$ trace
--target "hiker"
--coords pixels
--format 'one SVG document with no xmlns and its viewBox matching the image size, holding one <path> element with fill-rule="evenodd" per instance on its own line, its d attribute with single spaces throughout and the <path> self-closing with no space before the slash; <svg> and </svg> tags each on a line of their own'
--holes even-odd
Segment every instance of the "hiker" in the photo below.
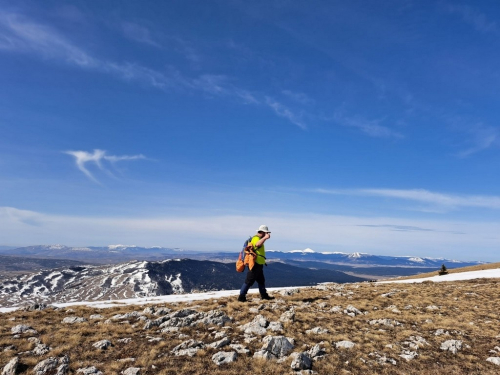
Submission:
<svg viewBox="0 0 500 375">
<path fill-rule="evenodd" d="M 256 282 L 258 283 L 259 290 L 261 298 L 267 300 L 275 299 L 273 297 L 269 296 L 265 287 L 265 280 L 263 268 L 266 263 L 265 250 L 264 242 L 271 237 L 271 233 L 266 225 L 261 225 L 257 231 L 256 235 L 252 237 L 251 242 L 256 255 L 254 260 L 254 264 L 252 268 L 249 265 L 249 270 L 246 276 L 245 283 L 242 285 L 238 299 L 241 302 L 246 302 L 246 295 L 251 286 Z"/>
</svg>

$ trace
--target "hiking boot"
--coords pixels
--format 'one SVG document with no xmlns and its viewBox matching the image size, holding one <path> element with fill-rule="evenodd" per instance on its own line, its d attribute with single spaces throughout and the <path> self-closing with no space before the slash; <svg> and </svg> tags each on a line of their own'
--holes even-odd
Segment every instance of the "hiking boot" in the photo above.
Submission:
<svg viewBox="0 0 500 375">
<path fill-rule="evenodd" d="M 261 299 L 266 300 L 272 300 L 276 298 L 271 296 L 270 297 L 267 293 L 265 294 L 261 294 Z"/>
<path fill-rule="evenodd" d="M 238 301 L 241 302 L 247 302 L 246 296 L 245 295 L 241 295 L 241 293 L 238 298 Z"/>
</svg>

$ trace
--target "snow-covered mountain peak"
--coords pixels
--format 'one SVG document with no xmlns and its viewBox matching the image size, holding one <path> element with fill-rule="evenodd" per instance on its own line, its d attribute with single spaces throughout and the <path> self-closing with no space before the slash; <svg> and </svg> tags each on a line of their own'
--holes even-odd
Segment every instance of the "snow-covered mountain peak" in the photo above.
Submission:
<svg viewBox="0 0 500 375">
<path fill-rule="evenodd" d="M 108 245 L 109 250 L 110 249 L 115 249 L 113 250 L 119 249 L 130 248 L 134 248 L 138 246 L 132 245 L 127 245 L 117 244 L 115 245 Z"/>
<path fill-rule="evenodd" d="M 316 253 L 315 251 L 309 248 L 307 248 L 303 250 L 293 250 L 287 252 L 289 253 Z"/>
</svg>

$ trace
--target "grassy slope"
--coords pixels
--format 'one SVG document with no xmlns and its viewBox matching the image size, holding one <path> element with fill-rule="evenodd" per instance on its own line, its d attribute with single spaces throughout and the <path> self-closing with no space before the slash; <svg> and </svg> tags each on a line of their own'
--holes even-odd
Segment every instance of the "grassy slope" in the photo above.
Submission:
<svg viewBox="0 0 500 375">
<path fill-rule="evenodd" d="M 247 344 L 239 326 L 252 320 L 257 314 L 261 314 L 271 321 L 277 321 L 283 313 L 293 307 L 296 311 L 295 322 L 284 324 L 283 333 L 268 332 L 269 336 L 281 334 L 295 339 L 294 351 L 300 352 L 320 343 L 327 353 L 326 359 L 314 362 L 313 370 L 320 374 L 455 374 L 499 374 L 500 367 L 486 361 L 487 357 L 500 356 L 494 348 L 500 345 L 498 325 L 500 317 L 499 280 L 484 279 L 459 282 L 399 285 L 370 283 L 336 284 L 302 289 L 296 294 L 263 304 L 256 298 L 245 304 L 239 303 L 233 298 L 161 305 L 176 310 L 188 307 L 201 311 L 220 310 L 235 320 L 227 328 L 203 326 L 181 328 L 179 332 L 161 333 L 155 328 L 143 330 L 144 322 L 136 318 L 104 324 L 104 320 L 116 314 L 143 310 L 145 306 L 129 306 L 98 310 L 86 307 L 29 312 L 19 311 L 0 315 L 0 348 L 15 345 L 15 350 L 0 350 L 0 369 L 18 353 L 34 349 L 35 343 L 26 340 L 32 334 L 24 334 L 14 339 L 10 329 L 17 324 L 28 324 L 39 332 L 36 337 L 53 349 L 42 357 L 26 353 L 20 356 L 21 368 L 19 373 L 31 374 L 35 365 L 47 357 L 69 354 L 71 373 L 75 374 L 78 368 L 95 366 L 106 374 L 118 374 L 129 366 L 142 367 L 142 374 L 172 375 L 183 374 L 228 374 L 289 374 L 291 358 L 282 363 L 252 359 L 252 355 L 262 347 L 262 336 Z M 221 349 L 204 349 L 193 357 L 175 357 L 169 351 L 188 338 L 202 341 L 207 344 L 216 341 L 215 332 L 225 331 L 233 343 L 240 343 L 250 348 L 251 356 L 239 355 L 236 362 L 218 367 L 211 360 L 212 355 L 220 351 L 231 351 L 227 346 Z M 464 345 L 457 354 L 441 351 L 441 343 L 451 339 L 461 340 Z M 343 313 L 332 313 L 331 308 L 338 305 L 344 309 L 351 304 L 366 314 L 351 317 Z M 66 316 L 81 316 L 89 319 L 83 323 L 70 325 L 60 323 Z M 106 350 L 96 350 L 91 344 L 104 339 L 110 340 L 114 346 Z M 377 319 L 393 319 L 402 324 L 391 327 L 369 322 Z M 337 349 L 335 343 L 342 340 L 355 342 L 354 349 Z M 419 356 L 408 362 L 399 356 L 405 350 L 416 351 Z M 307 334 L 306 330 L 319 326 L 330 332 L 318 335 Z M 410 348 L 408 342 L 419 336 L 426 340 L 417 348 Z M 394 359 L 398 364 L 381 364 L 376 360 L 382 357 Z M 102 314 L 104 319 L 90 320 L 90 314 Z M 119 343 L 121 338 L 131 338 L 130 343 Z M 447 334 L 435 335 L 437 329 L 443 329 Z M 134 358 L 133 362 L 119 362 L 125 358 Z M 150 341 L 151 337 L 158 337 L 160 341 Z M 259 308 L 258 312 L 249 308 Z"/>
<path fill-rule="evenodd" d="M 500 262 L 495 263 L 490 263 L 472 266 L 460 268 L 452 269 L 454 268 L 447 268 L 449 274 L 456 273 L 484 270 L 495 269 L 500 268 Z M 438 275 L 439 270 L 435 270 L 437 271 L 413 275 L 415 276 L 409 276 L 394 278 L 394 280 L 403 280 L 423 278 L 432 277 Z M 392 280 L 391 278 L 386 280 Z"/>
</svg>

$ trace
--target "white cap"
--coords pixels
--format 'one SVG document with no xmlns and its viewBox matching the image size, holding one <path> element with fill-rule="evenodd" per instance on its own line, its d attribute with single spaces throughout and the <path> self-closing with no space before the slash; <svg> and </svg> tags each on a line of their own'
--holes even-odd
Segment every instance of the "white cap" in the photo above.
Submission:
<svg viewBox="0 0 500 375">
<path fill-rule="evenodd" d="M 260 232 L 271 233 L 266 225 L 261 225 L 257 231 L 258 232 Z"/>
</svg>

